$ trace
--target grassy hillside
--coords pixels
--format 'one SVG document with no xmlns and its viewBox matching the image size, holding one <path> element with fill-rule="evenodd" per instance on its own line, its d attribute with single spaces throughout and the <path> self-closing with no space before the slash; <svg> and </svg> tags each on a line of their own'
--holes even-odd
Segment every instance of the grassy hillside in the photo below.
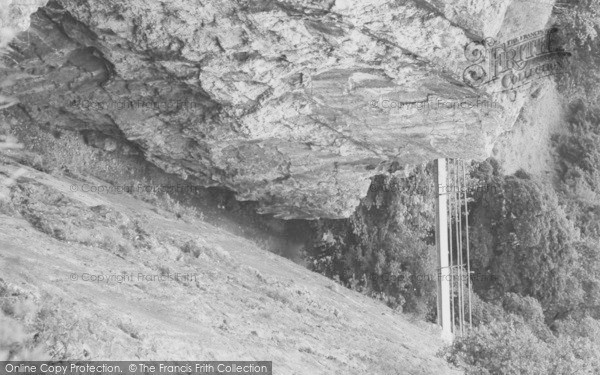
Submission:
<svg viewBox="0 0 600 375">
<path fill-rule="evenodd" d="M 2 310 L 0 352 L 3 358 L 108 359 L 240 359 L 273 360 L 275 373 L 283 374 L 459 374 L 435 355 L 441 344 L 438 331 L 433 325 L 414 322 L 369 298 L 341 287 L 332 281 L 283 258 L 258 248 L 254 243 L 191 216 L 183 218 L 126 194 L 83 193 L 81 186 L 109 186 L 92 178 L 85 180 L 53 176 L 25 166 L 24 173 L 10 189 L 0 205 L 0 306 Z M 0 174 L 4 181 L 22 166 L 4 157 L 0 163 Z"/>
</svg>

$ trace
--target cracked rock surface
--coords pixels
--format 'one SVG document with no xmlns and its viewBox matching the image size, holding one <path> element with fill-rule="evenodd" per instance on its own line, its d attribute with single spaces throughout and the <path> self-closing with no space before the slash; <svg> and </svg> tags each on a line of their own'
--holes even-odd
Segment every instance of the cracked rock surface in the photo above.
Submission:
<svg viewBox="0 0 600 375">
<path fill-rule="evenodd" d="M 236 192 L 238 200 L 259 200 L 262 212 L 285 218 L 348 217 L 367 191 L 372 175 L 393 173 L 439 157 L 478 159 L 487 157 L 498 135 L 510 129 L 527 100 L 524 94 L 511 101 L 501 97 L 492 105 L 481 105 L 492 101 L 485 91 L 468 86 L 461 77 L 467 64 L 463 48 L 475 38 L 516 35 L 537 24 L 542 28 L 550 14 L 534 6 L 521 9 L 519 1 L 505 0 L 458 0 L 404 1 L 381 0 L 277 1 L 247 0 L 158 1 L 150 0 L 53 0 L 36 10 L 42 1 L 21 12 L 21 31 L 11 43 L 12 51 L 3 57 L 4 68 L 0 69 L 3 94 L 17 97 L 29 118 L 52 129 L 61 128 L 98 133 L 137 146 L 148 160 L 167 171 L 197 178 L 204 186 L 225 186 Z M 507 15 L 531 13 L 527 23 L 505 19 Z M 478 103 L 470 107 L 457 107 L 463 102 Z"/>
</svg>

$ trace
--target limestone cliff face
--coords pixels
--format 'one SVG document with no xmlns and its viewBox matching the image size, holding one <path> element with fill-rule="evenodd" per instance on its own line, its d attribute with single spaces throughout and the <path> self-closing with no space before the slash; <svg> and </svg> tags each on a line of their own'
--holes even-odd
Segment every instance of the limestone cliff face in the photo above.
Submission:
<svg viewBox="0 0 600 375">
<path fill-rule="evenodd" d="M 545 25 L 552 9 L 548 4 L 535 5 L 509 0 L 372 0 L 223 1 L 85 0 L 51 1 L 31 15 L 31 26 L 12 41 L 12 51 L 3 58 L 5 67 L 0 70 L 4 94 L 18 97 L 22 108 L 34 121 L 56 127 L 98 132 L 137 145 L 152 163 L 184 177 L 192 175 L 205 185 L 229 186 L 240 200 L 260 200 L 263 212 L 286 218 L 348 217 L 365 194 L 373 174 L 395 172 L 438 157 L 485 158 L 498 135 L 510 129 L 529 94 L 521 91 L 509 100 L 503 95 L 492 97 L 464 82 L 463 71 L 470 64 L 465 57 L 465 46 L 474 39 L 520 34 Z"/>
</svg>

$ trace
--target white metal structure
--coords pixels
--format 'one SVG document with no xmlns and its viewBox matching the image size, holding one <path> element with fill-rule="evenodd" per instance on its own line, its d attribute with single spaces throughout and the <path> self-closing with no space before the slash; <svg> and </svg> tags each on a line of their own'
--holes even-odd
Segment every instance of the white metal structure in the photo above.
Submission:
<svg viewBox="0 0 600 375">
<path fill-rule="evenodd" d="M 453 159 L 436 159 L 436 166 L 436 242 L 438 266 L 437 299 L 438 315 L 438 323 L 442 328 L 442 337 L 447 341 L 451 341 L 455 334 L 464 335 L 466 328 L 465 321 L 468 315 L 468 325 L 471 326 L 472 310 L 471 302 L 470 257 L 468 226 L 467 192 L 466 167 L 464 161 Z"/>
</svg>

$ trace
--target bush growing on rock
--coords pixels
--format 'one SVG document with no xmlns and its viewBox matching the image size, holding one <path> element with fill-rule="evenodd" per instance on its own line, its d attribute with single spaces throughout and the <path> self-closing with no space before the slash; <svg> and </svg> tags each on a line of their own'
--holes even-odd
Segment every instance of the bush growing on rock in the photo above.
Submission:
<svg viewBox="0 0 600 375">
<path fill-rule="evenodd" d="M 463 337 L 457 339 L 449 350 L 447 359 L 452 363 L 465 366 L 469 375 L 493 374 L 498 375 L 526 374 L 531 375 L 549 375 L 551 350 L 549 345 L 538 339 L 524 323 L 518 319 L 505 321 L 497 321 L 477 327 L 470 331 Z"/>
<path fill-rule="evenodd" d="M 462 337 L 458 337 L 444 353 L 448 361 L 466 368 L 466 373 L 475 375 L 488 374 L 506 375 L 527 374 L 561 375 L 570 374 L 600 374 L 600 361 L 599 322 L 590 318 L 579 321 L 569 320 L 563 323 L 557 336 L 549 335 L 543 340 L 531 325 L 519 316 L 508 314 L 502 319 L 479 325 Z"/>
</svg>

